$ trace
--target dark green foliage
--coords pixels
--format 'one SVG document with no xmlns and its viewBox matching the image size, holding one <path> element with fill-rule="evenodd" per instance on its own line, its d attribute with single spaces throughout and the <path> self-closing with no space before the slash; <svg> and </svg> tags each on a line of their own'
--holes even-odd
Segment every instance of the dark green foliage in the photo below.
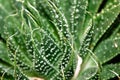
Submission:
<svg viewBox="0 0 120 80">
<path fill-rule="evenodd" d="M 89 0 L 7 0 L 0 0 L 0 76 L 1 80 L 31 80 L 37 78 L 37 80 L 41 79 L 50 80 L 106 80 L 111 79 L 115 77 L 119 77 L 120 73 L 119 66 L 120 68 L 120 62 L 112 63 L 111 60 L 120 54 L 120 20 L 119 16 L 120 12 L 120 0 L 93 0 L 95 1 Z"/>
</svg>

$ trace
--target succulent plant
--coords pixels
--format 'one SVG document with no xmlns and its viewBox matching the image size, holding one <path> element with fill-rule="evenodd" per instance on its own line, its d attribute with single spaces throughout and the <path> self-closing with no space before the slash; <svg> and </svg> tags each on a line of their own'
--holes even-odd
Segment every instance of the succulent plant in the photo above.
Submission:
<svg viewBox="0 0 120 80">
<path fill-rule="evenodd" d="M 105 80 L 120 79 L 119 74 L 120 76 L 120 59 L 119 61 L 120 55 L 120 0 L 0 0 L 0 76 L 1 80 Z"/>
</svg>

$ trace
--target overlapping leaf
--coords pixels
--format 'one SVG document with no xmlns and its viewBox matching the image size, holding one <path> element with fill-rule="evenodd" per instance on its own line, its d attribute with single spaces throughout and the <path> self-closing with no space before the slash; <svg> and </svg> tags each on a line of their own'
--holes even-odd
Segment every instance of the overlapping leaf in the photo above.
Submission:
<svg viewBox="0 0 120 80">
<path fill-rule="evenodd" d="M 94 47 L 98 41 L 106 31 L 107 30 L 111 27 L 110 26 L 114 21 L 120 12 L 120 4 L 113 6 L 112 8 L 107 10 L 107 11 L 102 10 L 102 12 L 100 14 L 98 13 L 94 20 L 95 20 L 95 25 L 94 23 L 95 28 L 94 32 L 96 33 L 93 37 L 92 46 Z"/>
</svg>

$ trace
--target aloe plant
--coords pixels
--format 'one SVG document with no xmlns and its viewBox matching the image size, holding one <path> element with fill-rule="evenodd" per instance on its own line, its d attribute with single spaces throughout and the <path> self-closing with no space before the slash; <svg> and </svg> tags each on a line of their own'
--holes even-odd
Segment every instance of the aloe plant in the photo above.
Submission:
<svg viewBox="0 0 120 80">
<path fill-rule="evenodd" d="M 0 76 L 1 80 L 101 80 L 120 79 L 119 74 L 120 76 L 120 62 L 114 60 L 117 60 L 117 57 L 120 57 L 120 0 L 93 0 L 95 1 L 89 0 L 0 0 Z"/>
</svg>

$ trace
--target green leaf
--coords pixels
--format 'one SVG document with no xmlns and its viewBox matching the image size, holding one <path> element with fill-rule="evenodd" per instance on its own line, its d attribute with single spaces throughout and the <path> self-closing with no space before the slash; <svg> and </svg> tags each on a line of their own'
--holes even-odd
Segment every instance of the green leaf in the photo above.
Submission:
<svg viewBox="0 0 120 80">
<path fill-rule="evenodd" d="M 0 8 L 3 8 L 5 10 L 3 11 L 9 12 L 7 14 L 12 11 L 12 6 L 14 6 L 10 4 L 12 4 L 12 0 L 9 1 L 5 0 L 0 0 Z"/>
<path fill-rule="evenodd" d="M 94 52 L 97 57 L 101 63 L 104 63 L 110 60 L 119 54 L 120 54 L 120 39 L 118 38 L 116 39 L 109 39 L 104 41 L 97 46 Z"/>
<path fill-rule="evenodd" d="M 84 33 L 87 31 L 89 26 L 91 25 L 91 21 L 94 15 L 96 15 L 99 8 L 103 0 L 96 0 L 94 1 L 88 0 L 88 4 L 85 18 L 84 23 L 84 25 L 80 27 L 81 31 L 80 32 L 80 41 L 83 41 L 84 36 L 82 35 L 87 33 Z"/>
<path fill-rule="evenodd" d="M 73 2 L 70 9 L 71 11 L 70 15 L 71 14 L 70 18 L 71 16 L 70 21 L 70 26 L 71 32 L 75 38 L 80 34 L 82 30 L 81 29 L 83 25 L 85 17 L 87 7 L 88 3 L 88 1 L 86 0 L 73 0 Z M 75 36 L 76 35 L 77 33 L 77 36 Z M 80 33 L 79 34 L 79 32 L 80 32 Z"/>
<path fill-rule="evenodd" d="M 117 64 L 109 64 L 102 67 L 102 70 L 99 76 L 100 76 L 100 79 L 105 80 L 106 80 L 116 77 L 116 76 L 119 77 L 120 71 L 120 63 L 115 63 Z"/>
<path fill-rule="evenodd" d="M 71 38 L 71 44 L 74 43 L 73 45 L 78 51 L 79 47 L 80 45 L 81 47 L 81 44 L 79 40 L 80 40 L 84 38 L 83 33 L 84 29 L 83 31 L 83 27 L 85 18 L 86 11 L 88 4 L 88 0 L 73 0 L 71 4 L 70 11 L 70 22 L 69 29 L 70 27 L 71 36 L 72 40 Z"/>
<path fill-rule="evenodd" d="M 45 10 L 45 14 L 48 15 L 49 19 L 53 22 L 56 27 L 56 29 L 58 32 L 60 36 L 61 41 L 64 37 L 70 37 L 70 31 L 69 33 L 68 23 L 66 19 L 66 18 L 57 7 L 52 1 L 44 0 L 42 1 L 38 1 L 38 3 L 37 3 L 39 7 L 40 7 Z M 40 10 L 39 11 L 40 13 Z"/>
<path fill-rule="evenodd" d="M 72 0 L 67 1 L 69 0 L 51 0 L 57 7 L 61 12 L 62 12 L 63 16 L 64 14 L 67 19 L 68 23 L 70 23 L 70 18 L 71 14 L 70 16 L 70 11 L 72 3 Z"/>
<path fill-rule="evenodd" d="M 68 44 L 67 45 L 64 41 L 64 44 L 59 45 L 59 42 L 55 42 L 53 36 L 49 33 L 51 32 L 43 31 L 41 35 L 42 36 L 41 39 L 41 43 L 38 43 L 40 42 L 35 40 L 35 44 L 39 45 L 34 47 L 36 47 L 36 55 L 35 53 L 37 61 L 36 63 L 35 61 L 35 67 L 36 71 L 45 76 L 47 77 L 45 78 L 52 79 L 63 79 L 62 68 L 64 71 L 64 69 L 66 70 L 64 74 L 66 75 L 66 79 L 69 77 L 66 74 L 72 75 L 69 72 L 69 68 L 67 72 L 67 70 L 69 63 L 71 54 L 70 50 L 71 52 L 71 49 Z M 44 64 L 46 65 L 43 65 Z M 49 68 L 46 68 L 47 67 Z M 40 73 L 41 72 L 43 73 Z"/>
<path fill-rule="evenodd" d="M 96 0 L 94 1 L 88 0 L 89 4 L 88 7 L 88 11 L 93 14 L 95 14 L 98 10 L 103 0 Z"/>
<path fill-rule="evenodd" d="M 86 57 L 87 53 L 87 49 L 91 48 L 90 47 L 91 42 L 94 32 L 93 33 L 94 29 L 94 25 L 93 27 L 91 23 L 88 27 L 88 31 L 87 29 L 86 34 L 83 34 L 84 38 L 81 46 L 80 49 L 79 53 L 82 58 L 84 59 Z"/>
<path fill-rule="evenodd" d="M 110 26 L 114 21 L 120 12 L 120 4 L 118 5 L 114 5 L 111 9 L 107 9 L 106 11 L 106 9 L 101 11 L 101 13 L 98 13 L 96 17 L 94 19 L 95 23 L 94 21 L 95 30 L 94 31 L 95 33 L 93 37 L 92 43 L 92 47 L 94 47 L 98 41 L 102 36 L 110 27 Z"/>
<path fill-rule="evenodd" d="M 8 63 L 1 60 L 0 63 L 0 79 L 4 79 L 4 77 L 7 78 L 9 77 L 10 78 L 8 79 L 13 78 L 14 73 L 14 69 L 13 66 L 12 66 Z"/>
<path fill-rule="evenodd" d="M 114 39 L 120 37 L 120 32 L 119 34 L 120 30 L 120 24 L 118 24 L 117 28 L 115 29 L 113 33 L 110 37 L 112 39 L 113 38 Z M 119 18 L 118 21 L 119 22 Z"/>
<path fill-rule="evenodd" d="M 0 56 L 1 54 L 0 59 L 2 60 L 10 64 L 11 64 L 11 63 L 8 52 L 6 45 L 2 42 L 0 40 Z"/>
<path fill-rule="evenodd" d="M 109 9 L 113 7 L 113 5 L 118 5 L 120 2 L 120 0 L 108 0 L 105 6 L 105 9 L 108 9 L 109 7 Z"/>
</svg>

